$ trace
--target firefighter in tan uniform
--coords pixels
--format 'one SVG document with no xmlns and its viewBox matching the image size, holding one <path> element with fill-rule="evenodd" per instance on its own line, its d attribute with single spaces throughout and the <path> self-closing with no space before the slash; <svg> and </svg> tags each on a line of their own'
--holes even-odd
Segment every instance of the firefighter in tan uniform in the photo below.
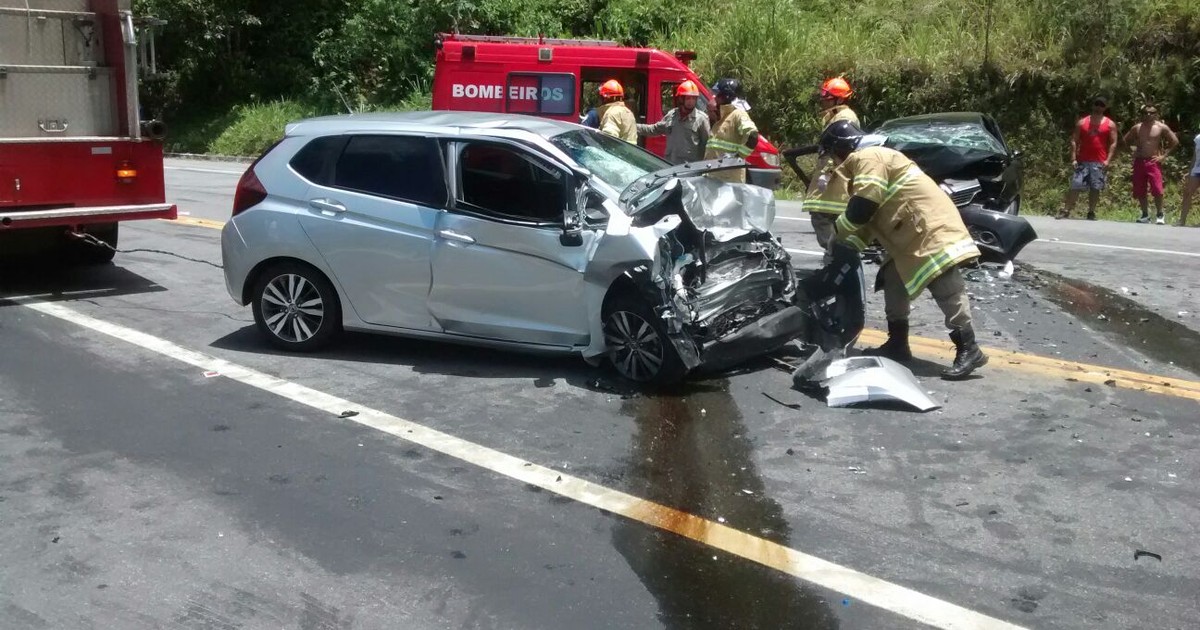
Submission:
<svg viewBox="0 0 1200 630">
<path fill-rule="evenodd" d="M 712 90 L 718 110 L 716 122 L 712 126 L 705 153 L 705 160 L 715 159 L 728 155 L 735 155 L 744 159 L 754 152 L 759 140 L 759 133 L 757 127 L 743 107 L 749 106 L 734 103 L 739 100 L 740 80 L 729 78 L 722 78 L 713 85 Z M 736 183 L 746 183 L 746 168 L 709 173 L 707 176 L 724 181 Z"/>
<path fill-rule="evenodd" d="M 636 118 L 633 113 L 624 102 L 624 92 L 623 87 L 616 79 L 607 81 L 599 87 L 599 93 L 604 104 L 598 110 L 600 131 L 635 145 L 638 139 Z"/>
<path fill-rule="evenodd" d="M 830 261 L 829 247 L 835 236 L 835 221 L 845 210 L 843 193 L 847 182 L 836 177 L 831 160 L 826 156 L 820 156 L 818 160 L 803 203 L 803 209 L 810 212 L 812 224 L 820 248 L 825 251 L 825 263 Z M 836 122 L 845 121 L 861 127 L 857 114 L 846 103 L 854 92 L 848 82 L 842 77 L 835 77 L 824 82 L 816 95 L 821 112 L 823 129 Z"/>
<path fill-rule="evenodd" d="M 953 365 L 941 373 L 944 379 L 962 379 L 988 361 L 976 342 L 965 284 L 957 266 L 979 257 L 980 253 L 966 228 L 956 207 L 946 194 L 910 160 L 897 151 L 883 147 L 872 147 L 856 150 L 864 134 L 856 125 L 840 120 L 825 129 L 820 142 L 822 152 L 830 155 L 836 167 L 836 174 L 845 179 L 849 196 L 845 212 L 836 220 L 836 238 L 840 247 L 846 244 L 860 251 L 872 240 L 878 241 L 887 251 L 889 258 L 881 269 L 889 338 L 881 347 L 864 352 L 903 361 L 912 357 L 908 342 L 908 321 L 910 301 L 927 288 L 944 314 L 956 352 Z"/>
</svg>

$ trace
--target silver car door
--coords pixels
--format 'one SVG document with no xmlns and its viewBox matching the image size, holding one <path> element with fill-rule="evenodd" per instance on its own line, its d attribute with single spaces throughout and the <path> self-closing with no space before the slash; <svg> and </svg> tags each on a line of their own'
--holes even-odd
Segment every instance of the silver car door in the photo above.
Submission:
<svg viewBox="0 0 1200 630">
<path fill-rule="evenodd" d="M 584 271 L 599 235 L 594 231 L 584 230 L 581 244 L 564 243 L 563 229 L 570 179 L 567 171 L 533 155 L 521 146 L 483 141 L 451 144 L 451 181 L 455 182 L 453 206 L 438 217 L 432 258 L 433 282 L 429 298 L 429 310 L 448 333 L 559 347 L 585 345 L 589 338 L 589 325 L 584 293 Z"/>
<path fill-rule="evenodd" d="M 331 170 L 309 189 L 306 212 L 300 215 L 301 224 L 329 266 L 360 319 L 367 323 L 428 331 L 441 329 L 430 315 L 426 303 L 431 280 L 430 253 L 437 216 L 449 199 L 440 144 L 431 138 L 396 135 L 350 135 Z"/>
</svg>

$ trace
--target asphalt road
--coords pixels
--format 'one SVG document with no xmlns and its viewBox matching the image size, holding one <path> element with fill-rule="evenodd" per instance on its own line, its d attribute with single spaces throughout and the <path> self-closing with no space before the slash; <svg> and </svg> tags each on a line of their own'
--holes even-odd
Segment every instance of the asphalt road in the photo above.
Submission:
<svg viewBox="0 0 1200 630">
<path fill-rule="evenodd" d="M 971 285 L 978 329 L 994 359 L 977 380 L 949 384 L 935 378 L 944 356 L 940 317 L 930 299 L 920 299 L 914 314 L 919 378 L 945 407 L 926 414 L 884 409 L 833 409 L 791 388 L 790 376 L 766 361 L 690 383 L 679 395 L 643 396 L 580 362 L 351 334 L 333 349 L 311 356 L 279 355 L 257 338 L 248 310 L 231 302 L 216 268 L 155 253 L 119 253 L 114 265 L 91 269 L 0 267 L 0 479 L 0 628 L 999 628 L 1193 628 L 1200 625 L 1200 473 L 1199 230 L 1048 219 L 1011 280 L 978 275 Z M 241 164 L 169 161 L 168 195 L 186 214 L 183 221 L 124 224 L 121 247 L 161 249 L 219 262 L 218 222 L 226 220 Z M 802 268 L 817 265 L 810 226 L 794 208 L 781 203 L 777 229 Z M 868 308 L 874 328 L 880 327 L 881 297 L 873 295 Z"/>
</svg>

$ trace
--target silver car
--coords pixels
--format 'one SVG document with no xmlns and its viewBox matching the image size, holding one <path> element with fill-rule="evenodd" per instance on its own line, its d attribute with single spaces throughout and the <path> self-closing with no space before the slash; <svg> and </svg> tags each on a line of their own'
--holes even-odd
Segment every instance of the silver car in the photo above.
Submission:
<svg viewBox="0 0 1200 630">
<path fill-rule="evenodd" d="M 775 214 L 772 192 L 754 186 L 726 184 L 700 175 L 710 170 L 745 167 L 737 158 L 674 167 L 640 148 L 581 126 L 534 117 L 458 112 L 424 112 L 315 118 L 288 125 L 284 138 L 249 168 L 237 187 L 232 218 L 222 232 L 222 251 L 227 289 L 237 303 L 251 305 L 258 329 L 276 346 L 300 352 L 320 348 L 342 330 L 366 331 L 552 353 L 577 353 L 594 365 L 607 358 L 622 376 L 639 382 L 670 383 L 701 366 L 726 367 L 785 344 L 803 331 L 807 317 L 794 304 L 796 280 L 789 256 L 769 230 Z"/>
</svg>

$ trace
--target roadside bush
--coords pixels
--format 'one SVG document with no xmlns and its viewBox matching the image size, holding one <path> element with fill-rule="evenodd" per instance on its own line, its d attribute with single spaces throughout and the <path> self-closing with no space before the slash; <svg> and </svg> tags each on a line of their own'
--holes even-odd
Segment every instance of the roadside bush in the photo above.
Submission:
<svg viewBox="0 0 1200 630">
<path fill-rule="evenodd" d="M 220 155 L 241 156 L 256 156 L 262 153 L 283 136 L 285 127 L 288 123 L 320 113 L 316 107 L 291 100 L 280 100 L 267 103 L 239 106 L 233 110 L 233 122 L 208 144 L 208 152 Z"/>
</svg>

